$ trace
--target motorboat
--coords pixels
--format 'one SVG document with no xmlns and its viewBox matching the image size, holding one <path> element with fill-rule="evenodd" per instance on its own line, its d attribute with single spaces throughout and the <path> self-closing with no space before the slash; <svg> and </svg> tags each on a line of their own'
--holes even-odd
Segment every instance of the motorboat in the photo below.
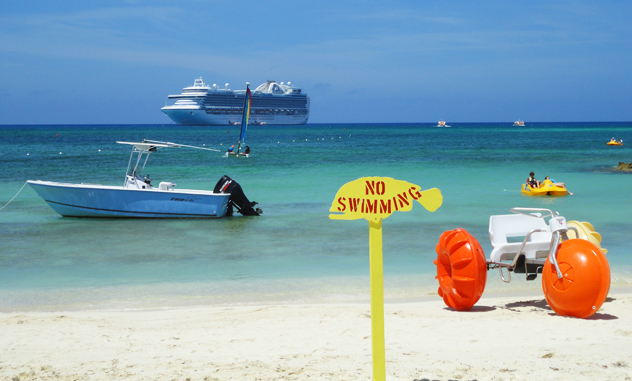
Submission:
<svg viewBox="0 0 632 381">
<path fill-rule="evenodd" d="M 520 120 L 516 121 L 515 121 L 513 125 L 514 126 L 525 126 L 525 125 L 524 121 Z"/>
<path fill-rule="evenodd" d="M 447 125 L 445 121 L 441 120 L 437 123 L 439 124 L 435 127 L 452 127 L 449 125 Z"/>
<path fill-rule="evenodd" d="M 531 187 L 529 184 L 522 184 L 521 192 L 523 195 L 536 196 L 565 196 L 569 194 L 568 190 L 564 187 L 558 185 L 554 182 L 548 179 L 541 182 L 540 186 L 536 188 Z"/>
<path fill-rule="evenodd" d="M 260 210 L 255 211 L 252 207 L 257 203 L 251 203 L 245 196 L 239 185 L 231 179 L 232 186 L 220 186 L 227 176 L 221 178 L 214 190 L 176 189 L 176 182 L 161 181 L 156 188 L 149 177 L 142 174 L 150 154 L 164 148 L 177 148 L 184 147 L 214 151 L 218 150 L 159 141 L 145 140 L 141 142 L 130 142 L 118 141 L 119 144 L 131 145 L 132 149 L 123 185 L 115 186 L 82 183 L 78 184 L 36 180 L 26 181 L 51 208 L 64 217 L 108 217 L 157 218 L 219 218 L 231 213 L 233 204 L 243 215 L 258 215 Z"/>
</svg>

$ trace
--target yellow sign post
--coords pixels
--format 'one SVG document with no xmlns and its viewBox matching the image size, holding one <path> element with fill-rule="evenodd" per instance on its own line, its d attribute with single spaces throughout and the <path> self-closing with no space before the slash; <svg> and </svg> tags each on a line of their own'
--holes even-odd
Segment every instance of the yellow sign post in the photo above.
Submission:
<svg viewBox="0 0 632 381">
<path fill-rule="evenodd" d="M 373 370 L 373 380 L 380 381 L 385 381 L 385 348 L 384 325 L 383 270 L 382 239 L 382 221 L 396 211 L 406 212 L 412 210 L 413 201 L 419 202 L 428 211 L 433 212 L 441 206 L 443 198 L 439 189 L 435 188 L 422 191 L 419 186 L 403 181 L 385 177 L 363 177 L 342 186 L 338 191 L 330 209 L 330 219 L 348 220 L 365 219 L 369 222 L 370 267 L 371 311 Z"/>
</svg>

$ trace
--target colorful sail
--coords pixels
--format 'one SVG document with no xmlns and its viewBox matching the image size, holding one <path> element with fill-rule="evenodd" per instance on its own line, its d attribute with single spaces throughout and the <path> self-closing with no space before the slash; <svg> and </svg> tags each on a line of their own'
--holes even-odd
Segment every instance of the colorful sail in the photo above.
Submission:
<svg viewBox="0 0 632 381">
<path fill-rule="evenodd" d="M 239 155 L 242 144 L 245 144 L 245 139 L 248 122 L 249 118 L 251 103 L 251 92 L 249 88 L 249 83 L 247 83 L 246 96 L 245 96 L 243 116 L 242 119 L 241 131 L 237 151 Z"/>
</svg>

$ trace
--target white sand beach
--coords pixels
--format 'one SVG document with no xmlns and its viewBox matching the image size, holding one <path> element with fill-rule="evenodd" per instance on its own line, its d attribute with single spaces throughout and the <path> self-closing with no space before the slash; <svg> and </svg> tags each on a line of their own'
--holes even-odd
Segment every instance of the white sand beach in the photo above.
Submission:
<svg viewBox="0 0 632 381">
<path fill-rule="evenodd" d="M 0 379 L 7 380 L 273 380 L 370 380 L 372 373 L 369 304 L 321 305 L 221 306 L 160 310 L 128 311 L 98 311 L 0 314 Z M 559 317 L 548 307 L 542 295 L 522 296 L 483 297 L 471 312 L 459 312 L 446 308 L 441 300 L 400 304 L 385 304 L 386 368 L 387 380 L 632 380 L 632 293 L 627 291 L 612 292 L 598 313 L 589 319 Z"/>
</svg>

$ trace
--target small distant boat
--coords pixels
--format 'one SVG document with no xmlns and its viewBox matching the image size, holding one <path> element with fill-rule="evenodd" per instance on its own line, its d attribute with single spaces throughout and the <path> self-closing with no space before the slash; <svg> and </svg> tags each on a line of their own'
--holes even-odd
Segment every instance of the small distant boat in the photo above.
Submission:
<svg viewBox="0 0 632 381">
<path fill-rule="evenodd" d="M 623 146 L 623 140 L 621 139 L 617 140 L 614 138 L 612 138 L 611 141 L 608 142 L 607 145 L 616 146 Z"/>
<path fill-rule="evenodd" d="M 441 120 L 437 123 L 439 124 L 435 127 L 452 127 L 449 125 L 447 125 L 445 121 Z"/>
<path fill-rule="evenodd" d="M 250 147 L 245 145 L 245 140 L 247 128 L 249 120 L 250 111 L 251 105 L 251 92 L 249 88 L 250 83 L 246 82 L 247 87 L 244 102 L 243 112 L 242 119 L 240 135 L 236 152 L 233 150 L 234 146 L 231 146 L 225 154 L 226 157 L 249 157 L 250 153 Z M 241 151 L 242 143 L 244 146 L 244 152 Z"/>
<path fill-rule="evenodd" d="M 513 125 L 514 126 L 525 126 L 525 125 L 524 121 L 520 120 L 516 121 L 515 121 Z"/>
<path fill-rule="evenodd" d="M 47 204 L 63 217 L 166 218 L 219 218 L 231 213 L 233 203 L 237 206 L 241 214 L 248 215 L 258 215 L 258 211 L 252 210 L 253 203 L 249 202 L 238 184 L 231 179 L 231 187 L 225 186 L 219 190 L 219 183 L 214 190 L 175 189 L 177 184 L 170 182 L 160 182 L 158 187 L 154 187 L 150 178 L 142 174 L 150 154 L 164 148 L 175 148 L 186 147 L 214 151 L 218 150 L 157 141 L 145 140 L 141 142 L 116 142 L 133 146 L 123 186 L 112 186 L 82 183 L 78 184 L 36 180 L 26 181 Z M 225 175 L 220 182 L 224 182 Z"/>
</svg>

